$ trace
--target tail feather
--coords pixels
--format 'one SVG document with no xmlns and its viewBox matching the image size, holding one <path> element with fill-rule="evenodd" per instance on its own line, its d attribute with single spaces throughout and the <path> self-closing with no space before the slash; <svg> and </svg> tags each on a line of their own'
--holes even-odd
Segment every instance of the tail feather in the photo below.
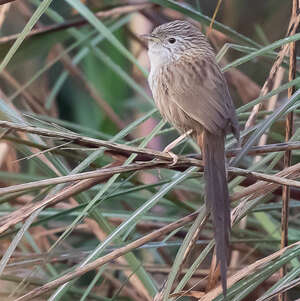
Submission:
<svg viewBox="0 0 300 301">
<path fill-rule="evenodd" d="M 229 249 L 230 216 L 229 197 L 226 173 L 225 164 L 225 154 L 224 135 L 214 135 L 205 130 L 202 140 L 202 150 L 205 167 L 204 172 L 204 176 L 206 184 L 206 203 L 207 209 L 211 212 L 213 221 L 216 245 L 216 252 L 217 262 L 220 263 L 221 273 L 221 278 L 224 296 L 226 296 L 227 286 L 227 276 L 226 274 Z"/>
</svg>

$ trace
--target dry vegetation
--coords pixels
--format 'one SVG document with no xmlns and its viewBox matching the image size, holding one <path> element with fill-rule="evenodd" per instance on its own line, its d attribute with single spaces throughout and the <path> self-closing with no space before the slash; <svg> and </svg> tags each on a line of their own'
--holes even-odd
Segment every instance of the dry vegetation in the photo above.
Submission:
<svg viewBox="0 0 300 301">
<path fill-rule="evenodd" d="M 177 137 L 176 131 L 163 121 L 154 107 L 146 80 L 148 65 L 146 46 L 139 36 L 162 22 L 182 17 L 196 23 L 208 36 L 217 53 L 217 58 L 224 71 L 236 106 L 242 133 L 242 146 L 237 146 L 232 136 L 227 136 L 228 179 L 232 204 L 232 226 L 230 264 L 228 271 L 228 300 L 300 300 L 300 261 L 300 224 L 299 220 L 300 194 L 299 90 L 300 80 L 296 45 L 300 35 L 297 31 L 300 19 L 298 0 L 248 1 L 231 0 L 217 1 L 185 1 L 155 0 L 143 1 L 49 0 L 0 1 L 0 117 L 0 239 L 0 300 L 157 300 L 224 300 L 213 250 L 214 245 L 211 221 L 205 210 L 202 172 L 203 165 L 196 145 L 188 138 L 173 150 L 179 157 L 175 165 L 171 156 L 160 150 Z"/>
</svg>

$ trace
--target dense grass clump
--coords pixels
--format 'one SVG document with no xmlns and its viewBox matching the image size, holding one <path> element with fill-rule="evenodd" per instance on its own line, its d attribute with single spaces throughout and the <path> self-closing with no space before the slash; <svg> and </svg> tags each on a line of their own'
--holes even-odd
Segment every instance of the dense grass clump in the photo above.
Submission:
<svg viewBox="0 0 300 301">
<path fill-rule="evenodd" d="M 298 59 L 296 48 L 300 35 L 297 31 L 300 19 L 297 13 L 297 1 L 188 1 L 154 0 L 144 1 L 40 0 L 18 1 L 0 1 L 0 82 L 0 182 L 0 252 L 0 300 L 7 300 L 189 300 L 224 300 L 214 253 L 213 227 L 204 207 L 204 192 L 203 167 L 198 148 L 191 139 L 186 139 L 173 150 L 178 156 L 177 163 L 162 149 L 179 135 L 170 125 L 163 121 L 154 106 L 147 82 L 149 65 L 146 46 L 140 35 L 151 31 L 154 26 L 175 19 L 185 19 L 195 23 L 207 35 L 217 54 L 217 59 L 225 74 L 237 110 L 242 138 L 239 146 L 232 135 L 227 135 L 228 181 L 230 191 L 232 228 L 227 300 L 295 300 L 299 298 L 300 250 L 299 212 L 300 190 L 299 72 L 296 67 Z"/>
</svg>

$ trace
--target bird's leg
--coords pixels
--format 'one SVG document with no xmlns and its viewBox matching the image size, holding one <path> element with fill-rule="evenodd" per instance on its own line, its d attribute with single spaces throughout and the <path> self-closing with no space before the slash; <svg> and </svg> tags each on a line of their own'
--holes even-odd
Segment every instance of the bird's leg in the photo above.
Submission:
<svg viewBox="0 0 300 301">
<path fill-rule="evenodd" d="M 197 138 L 197 143 L 201 151 L 201 155 L 203 160 L 203 152 L 204 136 L 204 131 L 202 131 L 199 135 L 198 133 L 196 140 Z"/>
<path fill-rule="evenodd" d="M 189 130 L 181 135 L 165 147 L 163 151 L 167 153 L 172 157 L 173 161 L 171 165 L 171 166 L 176 164 L 178 160 L 178 156 L 172 152 L 170 151 L 176 146 L 188 136 L 194 131 L 191 129 Z"/>
<path fill-rule="evenodd" d="M 225 164 L 225 166 L 226 178 L 228 182 L 228 168 L 230 167 L 230 163 L 225 154 L 224 153 L 225 159 L 224 158 Z"/>
</svg>

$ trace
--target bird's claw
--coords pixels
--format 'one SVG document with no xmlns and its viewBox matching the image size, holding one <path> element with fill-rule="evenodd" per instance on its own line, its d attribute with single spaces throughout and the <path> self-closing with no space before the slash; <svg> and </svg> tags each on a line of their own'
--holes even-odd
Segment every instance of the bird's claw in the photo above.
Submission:
<svg viewBox="0 0 300 301">
<path fill-rule="evenodd" d="M 179 159 L 179 157 L 175 154 L 172 152 L 168 151 L 166 152 L 172 159 L 172 164 L 171 162 L 170 166 L 175 166 L 177 163 Z"/>
</svg>

